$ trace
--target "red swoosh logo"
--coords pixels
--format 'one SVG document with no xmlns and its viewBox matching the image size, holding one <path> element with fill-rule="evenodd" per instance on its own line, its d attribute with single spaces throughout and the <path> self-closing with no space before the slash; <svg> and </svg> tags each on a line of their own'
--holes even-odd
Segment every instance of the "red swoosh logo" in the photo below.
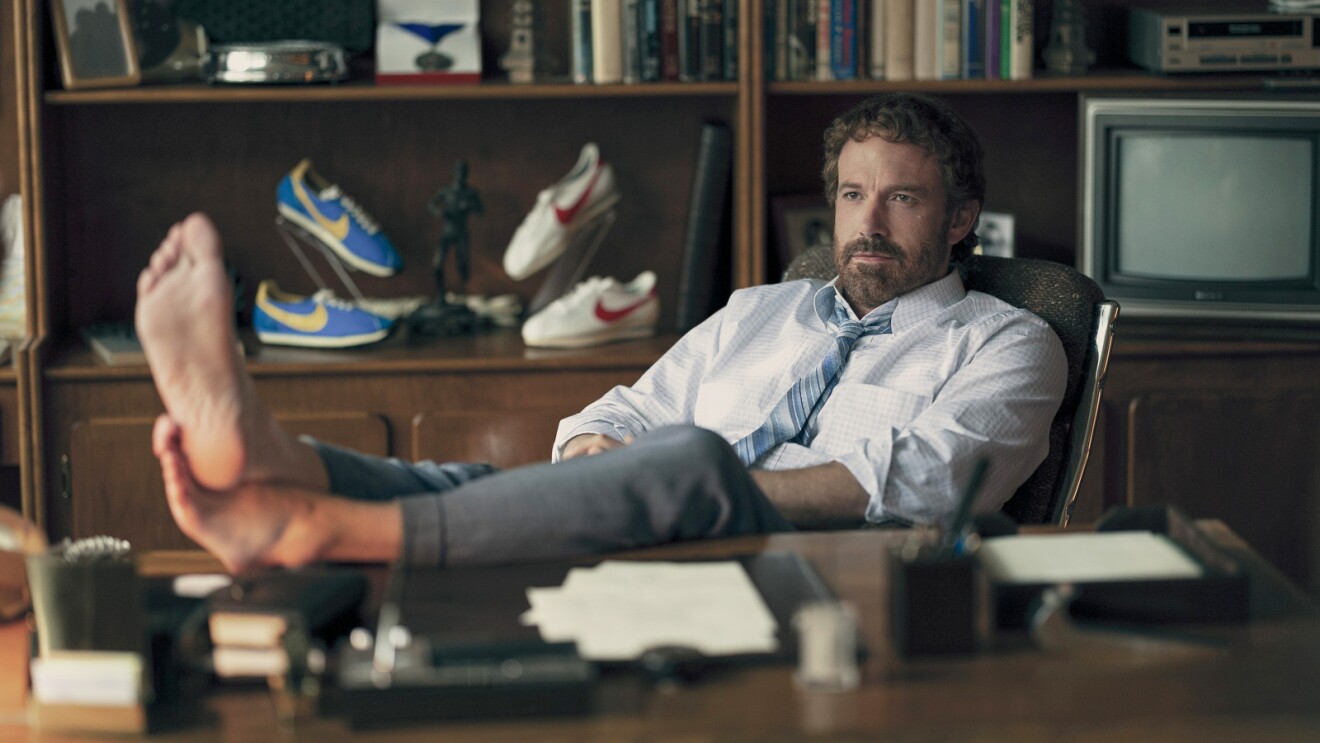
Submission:
<svg viewBox="0 0 1320 743">
<path fill-rule="evenodd" d="M 553 206 L 557 219 L 561 225 L 566 225 L 573 220 L 576 215 L 585 205 L 594 188 L 602 170 L 602 164 L 598 163 L 598 166 L 593 174 L 590 182 L 576 201 L 568 209 L 561 209 L 558 205 Z"/>
<path fill-rule="evenodd" d="M 616 322 L 626 317 L 633 312 L 647 303 L 654 294 L 654 290 L 645 297 L 630 305 L 614 310 L 606 308 L 602 300 L 598 299 L 595 305 L 594 312 L 596 317 L 603 322 L 608 323 Z"/>
</svg>

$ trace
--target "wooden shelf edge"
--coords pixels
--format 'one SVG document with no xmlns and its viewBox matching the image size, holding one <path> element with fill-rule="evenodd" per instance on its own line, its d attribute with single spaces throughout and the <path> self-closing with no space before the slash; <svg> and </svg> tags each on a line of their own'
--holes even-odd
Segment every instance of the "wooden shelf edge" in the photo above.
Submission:
<svg viewBox="0 0 1320 743">
<path fill-rule="evenodd" d="M 521 85 L 496 82 L 466 85 L 376 85 L 369 81 L 352 81 L 343 83 L 297 86 L 256 86 L 189 84 L 154 85 L 126 88 L 75 91 L 53 90 L 45 92 L 44 99 L 49 105 L 80 105 L 194 103 L 236 103 L 269 102 L 275 103 L 369 101 L 474 100 L 585 99 L 652 98 L 700 96 L 737 96 L 738 88 L 735 82 L 597 84 L 545 83 Z"/>
<path fill-rule="evenodd" d="M 914 91 L 931 93 L 968 94 L 1038 93 L 1055 92 L 1100 92 L 1109 90 L 1134 91 L 1263 90 L 1267 88 L 1264 77 L 1257 75 L 1200 75 L 1183 77 L 1155 75 L 1138 71 L 1115 71 L 1080 77 L 1041 76 L 1023 80 L 938 80 L 882 81 L 865 80 L 824 82 L 820 81 L 782 81 L 766 83 L 767 92 L 778 95 L 864 94 L 869 92 Z"/>
<path fill-rule="evenodd" d="M 308 376 L 362 376 L 399 374 L 541 372 L 649 368 L 678 338 L 677 334 L 661 333 L 649 338 L 578 349 L 528 349 L 515 331 L 496 331 L 469 337 L 442 339 L 412 345 L 404 338 L 392 338 L 369 348 L 333 350 L 287 348 L 263 346 L 253 338 L 244 338 L 248 350 L 247 369 L 256 378 Z M 147 366 L 139 364 L 111 365 L 103 363 L 79 339 L 62 340 L 41 371 L 45 380 L 71 382 L 110 381 L 147 381 L 150 376 Z"/>
</svg>

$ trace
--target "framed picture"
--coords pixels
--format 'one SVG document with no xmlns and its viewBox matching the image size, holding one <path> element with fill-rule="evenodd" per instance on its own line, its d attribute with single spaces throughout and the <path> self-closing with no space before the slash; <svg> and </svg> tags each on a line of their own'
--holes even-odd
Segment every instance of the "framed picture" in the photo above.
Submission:
<svg viewBox="0 0 1320 743">
<path fill-rule="evenodd" d="M 794 194 L 772 197 L 771 208 L 776 243 L 782 266 L 787 267 L 795 257 L 814 245 L 832 246 L 833 220 L 833 209 L 827 204 L 823 195 L 815 194 Z"/>
<path fill-rule="evenodd" d="M 50 0 L 64 88 L 71 90 L 100 87 L 130 86 L 140 83 L 139 59 L 134 39 L 131 18 L 126 0 Z"/>
<path fill-rule="evenodd" d="M 980 216 L 980 220 L 977 233 L 980 239 L 979 252 L 984 255 L 1004 257 L 1015 257 L 1015 222 L 1013 214 L 987 211 L 983 211 Z"/>
</svg>

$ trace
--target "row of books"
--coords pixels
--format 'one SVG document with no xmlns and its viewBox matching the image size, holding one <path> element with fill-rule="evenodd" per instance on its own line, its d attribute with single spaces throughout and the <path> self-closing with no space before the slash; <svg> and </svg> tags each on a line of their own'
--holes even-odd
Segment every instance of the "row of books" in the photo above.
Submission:
<svg viewBox="0 0 1320 743">
<path fill-rule="evenodd" d="M 604 84 L 673 81 L 689 82 L 736 80 L 738 75 L 738 0 L 568 0 L 570 4 L 572 75 L 575 82 Z"/>
<path fill-rule="evenodd" d="M 766 0 L 765 53 L 767 79 L 783 81 L 814 80 L 857 80 L 1026 79 L 1032 77 L 1034 40 L 1034 0 Z"/>
</svg>

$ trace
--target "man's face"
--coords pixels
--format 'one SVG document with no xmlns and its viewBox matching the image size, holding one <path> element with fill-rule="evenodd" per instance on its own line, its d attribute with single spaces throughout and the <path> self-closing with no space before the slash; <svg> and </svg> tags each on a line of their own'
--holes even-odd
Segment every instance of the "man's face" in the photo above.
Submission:
<svg viewBox="0 0 1320 743">
<path fill-rule="evenodd" d="M 892 142 L 876 135 L 861 141 L 847 141 L 839 157 L 839 182 L 835 205 L 834 256 L 840 290 L 859 317 L 885 302 L 943 277 L 949 268 L 950 246 L 964 237 L 976 213 L 975 205 L 965 206 L 951 215 L 946 212 L 944 187 L 936 161 L 914 144 Z"/>
</svg>

